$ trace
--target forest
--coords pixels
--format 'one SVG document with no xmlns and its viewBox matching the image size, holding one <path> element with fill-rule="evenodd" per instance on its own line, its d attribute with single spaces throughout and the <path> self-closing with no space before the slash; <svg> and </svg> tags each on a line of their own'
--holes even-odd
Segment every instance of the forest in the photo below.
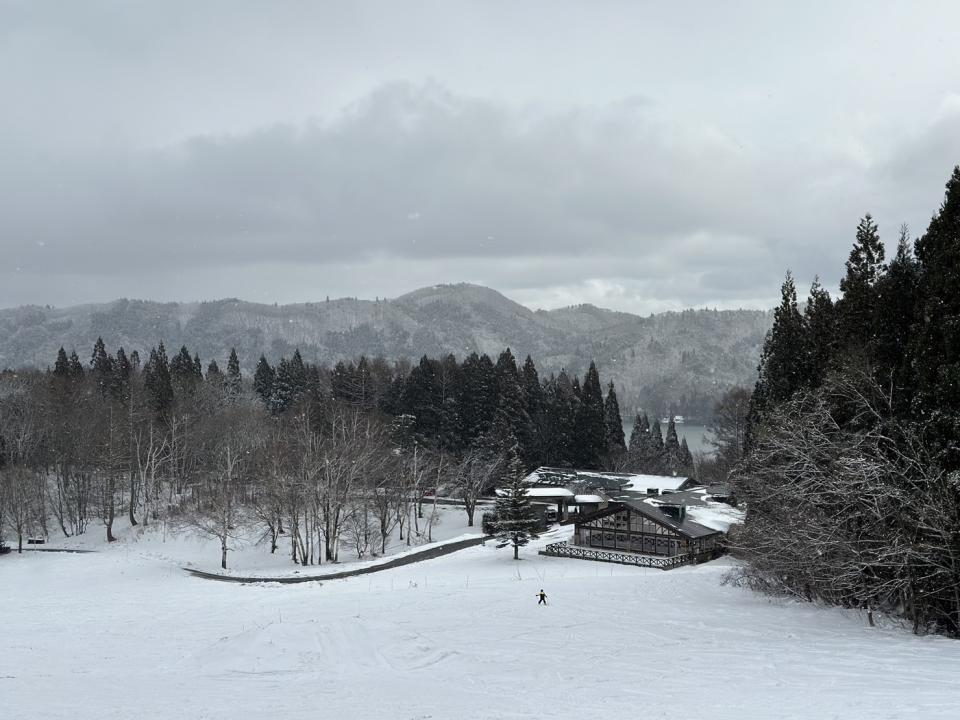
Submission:
<svg viewBox="0 0 960 720">
<path fill-rule="evenodd" d="M 125 516 L 131 525 L 170 527 L 219 539 L 225 568 L 232 541 L 252 528 L 261 531 L 271 552 L 286 551 L 294 563 L 336 562 L 343 547 L 351 548 L 359 557 L 384 551 L 388 536 L 397 529 L 401 538 L 430 538 L 429 501 L 441 492 L 461 502 L 472 526 L 478 498 L 540 465 L 682 474 L 694 471 L 694 459 L 671 422 L 664 437 L 659 424 L 638 416 L 628 447 L 613 383 L 603 392 L 599 374 L 592 363 L 583 380 L 562 373 L 542 381 L 530 356 L 519 366 L 508 348 L 494 362 L 486 355 L 423 357 L 418 364 L 363 358 L 329 368 L 305 362 L 297 351 L 273 366 L 262 355 L 251 378 L 243 377 L 237 353 L 232 350 L 223 370 L 214 359 L 206 366 L 184 346 L 170 358 L 161 342 L 144 358 L 119 348 L 112 354 L 99 338 L 87 363 L 62 347 L 50 369 L 0 373 L 0 523 L 20 550 L 26 540 L 59 532 L 68 537 L 98 526 L 112 542 L 115 518 Z"/>
<path fill-rule="evenodd" d="M 900 227 L 899 239 L 889 260 L 876 223 L 869 214 L 860 221 L 836 301 L 816 280 L 801 311 L 793 278 L 788 272 L 772 328 L 767 337 L 748 414 L 744 440 L 745 455 L 732 471 L 738 497 L 747 504 L 746 521 L 730 543 L 744 562 L 740 579 L 756 589 L 863 610 L 872 618 L 876 610 L 907 619 L 916 632 L 936 631 L 960 637 L 960 166 L 947 182 L 944 200 L 922 236 L 913 240 L 907 227 Z"/>
</svg>

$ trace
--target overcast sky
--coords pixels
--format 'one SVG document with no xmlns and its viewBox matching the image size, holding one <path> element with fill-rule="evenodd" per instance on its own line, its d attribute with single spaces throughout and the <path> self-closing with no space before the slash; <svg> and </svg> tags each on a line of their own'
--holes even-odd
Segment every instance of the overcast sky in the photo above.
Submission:
<svg viewBox="0 0 960 720">
<path fill-rule="evenodd" d="M 424 285 L 466 281 L 488 285 L 534 308 L 585 302 L 640 313 L 693 306 L 764 307 L 774 304 L 787 267 L 806 285 L 816 273 L 835 287 L 860 216 L 872 211 L 891 247 L 903 221 L 920 235 L 942 198 L 944 182 L 960 157 L 960 2 L 773 3 L 657 2 L 181 2 L 0 0 L 0 307 L 29 303 L 63 305 L 130 297 L 176 301 L 228 297 L 284 303 L 343 296 L 392 297 Z"/>
</svg>

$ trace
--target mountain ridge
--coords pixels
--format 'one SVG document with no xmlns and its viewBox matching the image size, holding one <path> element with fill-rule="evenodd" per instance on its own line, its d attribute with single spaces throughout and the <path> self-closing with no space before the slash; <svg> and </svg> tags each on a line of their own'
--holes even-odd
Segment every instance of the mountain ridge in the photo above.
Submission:
<svg viewBox="0 0 960 720">
<path fill-rule="evenodd" d="M 98 335 L 112 351 L 121 346 L 144 353 L 162 340 L 171 352 L 183 345 L 200 354 L 205 365 L 212 357 L 223 362 L 231 347 L 236 347 L 245 371 L 250 372 L 262 352 L 272 362 L 298 348 L 306 360 L 331 364 L 365 355 L 382 355 L 390 360 L 451 353 L 461 358 L 473 351 L 494 356 L 509 346 L 519 359 L 530 353 L 542 375 L 563 369 L 580 375 L 594 359 L 603 377 L 614 380 L 625 412 L 636 406 L 689 409 L 691 395 L 714 397 L 733 384 L 752 385 L 764 335 L 773 320 L 770 310 L 687 310 L 655 314 L 645 317 L 584 304 L 551 310 L 533 310 L 488 287 L 462 283 L 421 288 L 392 299 L 363 300 L 347 298 L 283 305 L 255 303 L 234 298 L 207 301 L 171 302 L 125 299 L 59 308 L 30 305 L 0 310 L 0 368 L 50 367 L 60 346 L 75 350 L 85 362 Z"/>
</svg>

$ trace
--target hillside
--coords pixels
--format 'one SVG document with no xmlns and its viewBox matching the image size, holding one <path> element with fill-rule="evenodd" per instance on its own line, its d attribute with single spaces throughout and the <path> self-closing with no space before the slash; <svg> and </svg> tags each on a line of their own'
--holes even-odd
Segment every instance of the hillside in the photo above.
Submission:
<svg viewBox="0 0 960 720">
<path fill-rule="evenodd" d="M 451 353 L 461 357 L 473 351 L 496 354 L 509 345 L 517 356 L 533 355 L 543 375 L 565 368 L 580 375 L 594 358 L 604 378 L 615 380 L 625 413 L 641 402 L 659 410 L 674 402 L 677 411 L 695 416 L 693 396 L 712 397 L 731 384 L 752 384 L 763 337 L 772 319 L 769 312 L 749 310 L 724 311 L 694 310 L 641 317 L 585 305 L 549 311 L 533 311 L 486 287 L 463 284 L 424 288 L 391 300 L 332 299 L 324 302 L 276 306 L 228 299 L 209 302 L 165 303 L 124 299 L 105 304 L 57 308 L 31 306 L 0 310 L 0 367 L 49 366 L 61 344 L 86 359 L 97 336 L 102 336 L 108 348 L 144 351 L 161 340 L 174 349 L 184 344 L 206 359 L 225 359 L 231 347 L 236 347 L 245 370 L 250 371 L 261 353 L 274 360 L 299 348 L 306 360 L 330 363 L 364 354 L 394 358 Z"/>
<path fill-rule="evenodd" d="M 140 529 L 91 554 L 28 553 L 0 556 L 0 600 L 6 623 L 0 638 L 0 693 L 8 717 L 86 720 L 196 718 L 418 718 L 509 719 L 606 717 L 746 719 L 956 719 L 960 693 L 955 680 L 960 664 L 955 640 L 916 636 L 886 617 L 870 629 L 863 614 L 769 598 L 723 583 L 729 560 L 668 571 L 539 556 L 536 549 L 570 529 L 555 531 L 522 551 L 521 563 L 489 543 L 433 560 L 349 579 L 296 584 L 231 584 L 192 578 L 180 568 L 200 555 L 217 557 L 216 546 Z M 543 587 L 549 604 L 538 607 L 535 594 Z"/>
</svg>

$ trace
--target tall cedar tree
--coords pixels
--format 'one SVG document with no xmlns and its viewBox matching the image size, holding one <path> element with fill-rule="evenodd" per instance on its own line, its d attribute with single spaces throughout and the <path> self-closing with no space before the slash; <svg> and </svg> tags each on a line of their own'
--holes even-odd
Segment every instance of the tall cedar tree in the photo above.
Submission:
<svg viewBox="0 0 960 720">
<path fill-rule="evenodd" d="M 493 524 L 498 549 L 512 545 L 515 560 L 519 559 L 519 549 L 538 537 L 537 530 L 537 522 L 527 494 L 527 488 L 523 482 L 524 474 L 518 446 L 512 446 L 509 451 L 495 508 L 495 518 Z"/>
<path fill-rule="evenodd" d="M 643 466 L 640 471 L 645 473 L 656 474 L 662 474 L 667 472 L 666 452 L 662 430 L 659 420 L 655 419 L 650 428 L 648 444 L 646 450 L 646 454 L 643 458 Z"/>
<path fill-rule="evenodd" d="M 889 393 L 895 415 L 902 417 L 908 415 L 915 392 L 915 374 L 909 350 L 913 347 L 913 331 L 918 319 L 918 298 L 920 274 L 919 265 L 914 255 L 908 227 L 902 225 L 898 248 L 885 273 L 877 284 L 877 301 L 874 325 L 876 375 L 877 383 Z"/>
<path fill-rule="evenodd" d="M 143 372 L 144 378 L 144 385 L 152 408 L 158 417 L 165 417 L 172 406 L 174 395 L 168 359 L 164 345 L 161 341 L 158 346 L 150 351 L 150 355 Z"/>
<path fill-rule="evenodd" d="M 670 417 L 668 424 L 664 446 L 665 468 L 670 475 L 677 475 L 681 472 L 683 465 L 681 454 L 681 448 L 674 419 Z"/>
<path fill-rule="evenodd" d="M 575 427 L 580 401 L 566 372 L 562 370 L 556 378 L 552 378 L 545 384 L 545 425 L 546 429 L 545 440 L 546 462 L 551 465 L 570 467 L 576 464 L 576 444 Z"/>
<path fill-rule="evenodd" d="M 604 402 L 605 440 L 607 452 L 610 456 L 618 456 L 626 451 L 623 423 L 613 381 L 608 384 L 607 395 Z"/>
<path fill-rule="evenodd" d="M 602 389 L 595 363 L 591 362 L 580 393 L 581 401 L 578 411 L 576 427 L 576 440 L 580 467 L 587 469 L 600 469 L 602 459 L 606 454 L 606 430 Z"/>
<path fill-rule="evenodd" d="M 527 354 L 521 373 L 521 383 L 523 391 L 524 406 L 530 421 L 531 435 L 524 450 L 524 460 L 527 468 L 534 468 L 544 464 L 545 458 L 546 421 L 545 414 L 545 395 L 533 359 Z"/>
<path fill-rule="evenodd" d="M 841 297 L 837 304 L 839 342 L 845 350 L 863 350 L 872 343 L 873 315 L 876 298 L 876 285 L 883 272 L 884 248 L 879 236 L 878 227 L 868 213 L 858 224 L 855 241 L 846 264 L 846 274 L 840 283 Z"/>
<path fill-rule="evenodd" d="M 238 357 L 235 348 L 231 348 L 230 354 L 228 359 L 227 368 L 227 383 L 230 394 L 235 396 L 240 394 L 242 383 L 242 379 L 240 365 Z"/>
<path fill-rule="evenodd" d="M 253 385 L 254 390 L 264 403 L 268 405 L 272 395 L 275 378 L 275 370 L 269 363 L 263 354 L 261 356 L 255 370 Z"/>
<path fill-rule="evenodd" d="M 649 434 L 649 421 L 645 412 L 642 416 L 638 411 L 635 417 L 629 441 L 628 449 L 632 454 L 640 451 L 641 447 L 646 441 Z"/>
<path fill-rule="evenodd" d="M 925 234 L 916 242 L 916 254 L 919 262 L 921 282 L 920 315 L 912 352 L 917 375 L 918 390 L 915 409 L 920 418 L 927 423 L 946 470 L 960 469 L 960 351 L 960 166 L 956 166 L 947 184 L 945 197 L 938 214 L 933 217 Z"/>
<path fill-rule="evenodd" d="M 527 463 L 528 453 L 527 448 L 532 442 L 534 434 L 531 421 L 526 411 L 521 383 L 514 356 L 508 347 L 499 357 L 496 366 L 497 388 L 497 407 L 494 418 L 492 433 L 502 447 L 509 447 L 512 442 L 517 443 L 520 463 L 522 467 L 528 467 Z"/>
<path fill-rule="evenodd" d="M 61 346 L 58 352 L 53 371 L 53 375 L 60 377 L 68 377 L 70 373 L 69 361 L 66 353 L 63 347 Z"/>
<path fill-rule="evenodd" d="M 766 337 L 758 370 L 758 377 L 752 397 L 747 430 L 747 446 L 749 447 L 752 436 L 761 421 L 763 413 L 769 408 L 789 398 L 800 388 L 807 387 L 809 376 L 809 361 L 807 357 L 807 341 L 803 318 L 798 309 L 796 290 L 792 274 L 788 271 L 781 289 L 781 303 L 775 311 L 773 325 Z"/>
<path fill-rule="evenodd" d="M 815 278 L 810 290 L 810 294 L 804 312 L 804 324 L 806 329 L 807 345 L 805 353 L 808 363 L 806 374 L 811 387 L 819 387 L 824 381 L 829 365 L 835 354 L 836 336 L 836 324 L 834 304 L 828 291 L 821 286 L 819 278 Z"/>
</svg>

